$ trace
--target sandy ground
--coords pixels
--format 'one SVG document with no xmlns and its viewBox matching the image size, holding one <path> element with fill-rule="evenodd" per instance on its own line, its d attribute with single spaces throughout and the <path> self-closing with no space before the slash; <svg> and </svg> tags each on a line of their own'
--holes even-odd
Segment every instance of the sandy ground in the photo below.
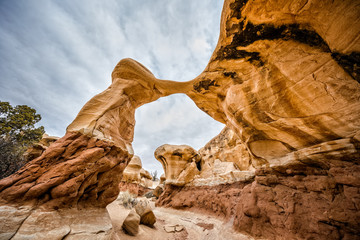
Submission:
<svg viewBox="0 0 360 240">
<path fill-rule="evenodd" d="M 121 227 L 124 220 L 130 211 L 122 206 L 119 201 L 115 201 L 106 207 L 111 217 L 115 233 L 114 240 L 132 240 L 136 239 L 145 240 L 182 240 L 186 239 L 191 240 L 243 240 L 254 239 L 250 237 L 236 232 L 232 228 L 232 222 L 224 223 L 219 219 L 212 217 L 191 212 L 159 207 L 154 207 L 153 211 L 157 219 L 153 229 L 141 224 L 138 235 L 136 236 L 130 236 L 124 233 Z M 169 233 L 164 230 L 164 226 L 176 225 L 176 224 L 184 226 L 184 230 L 177 232 Z M 154 202 L 150 203 L 154 206 Z"/>
</svg>

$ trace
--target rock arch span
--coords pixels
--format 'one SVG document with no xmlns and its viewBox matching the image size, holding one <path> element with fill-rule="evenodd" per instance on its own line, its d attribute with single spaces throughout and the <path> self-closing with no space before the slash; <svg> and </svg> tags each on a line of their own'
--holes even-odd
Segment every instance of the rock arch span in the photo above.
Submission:
<svg viewBox="0 0 360 240">
<path fill-rule="evenodd" d="M 0 181 L 0 201 L 4 211 L 20 214 L 23 218 L 0 231 L 7 236 L 20 236 L 31 223 L 31 217 L 37 209 L 53 210 L 73 208 L 78 209 L 96 209 L 103 208 L 117 197 L 118 190 L 117 185 L 121 178 L 121 173 L 133 154 L 131 146 L 134 124 L 134 112 L 137 107 L 173 93 L 185 93 L 204 111 L 216 120 L 225 124 L 237 134 L 249 155 L 252 166 L 256 168 L 271 167 L 260 173 L 274 175 L 274 170 L 283 174 L 295 174 L 291 166 L 302 169 L 315 168 L 337 186 L 350 186 L 354 188 L 350 197 L 359 195 L 359 186 L 360 94 L 359 78 L 360 26 L 360 6 L 353 0 L 339 1 L 263 1 L 225 0 L 222 15 L 219 41 L 207 67 L 197 78 L 188 82 L 176 82 L 156 79 L 144 66 L 129 58 L 119 62 L 112 74 L 112 83 L 110 87 L 90 100 L 82 109 L 74 121 L 69 125 L 66 135 L 53 144 L 38 158 L 30 162 L 15 174 Z M 357 226 L 351 219 L 332 216 L 323 216 L 318 222 L 327 224 L 325 229 L 340 228 L 339 234 L 359 234 Z M 244 210 L 252 220 L 239 217 L 236 223 L 256 227 L 261 221 L 263 212 L 254 200 L 254 206 Z M 338 187 L 334 196 L 347 199 L 345 191 Z M 286 230 L 295 236 L 302 235 L 291 228 Z M 250 195 L 255 199 L 256 180 Z M 22 211 L 18 206 L 30 206 Z M 64 227 L 65 234 L 69 234 L 68 228 Z M 340 220 L 346 223 L 336 225 Z M 254 230 L 254 234 L 262 235 Z"/>
</svg>

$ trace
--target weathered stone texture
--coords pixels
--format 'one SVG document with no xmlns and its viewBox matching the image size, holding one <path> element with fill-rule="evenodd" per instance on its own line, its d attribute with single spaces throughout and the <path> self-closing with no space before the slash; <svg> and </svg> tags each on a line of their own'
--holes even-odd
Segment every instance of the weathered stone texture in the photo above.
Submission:
<svg viewBox="0 0 360 240">
<path fill-rule="evenodd" d="M 202 148 L 198 151 L 201 156 L 202 160 L 202 165 L 206 164 L 212 167 L 216 159 L 220 160 L 222 162 L 233 162 L 239 170 L 245 171 L 254 169 L 251 164 L 251 159 L 248 151 L 245 146 L 241 142 L 239 138 L 232 130 L 227 127 L 225 127 L 219 134 L 210 141 Z"/>
<path fill-rule="evenodd" d="M 26 162 L 28 162 L 40 156 L 50 145 L 52 143 L 58 140 L 60 138 L 55 136 L 50 136 L 46 134 L 43 134 L 42 138 L 39 142 L 34 144 L 34 145 L 27 149 L 27 150 L 24 154 L 24 159 L 25 157 Z"/>
<path fill-rule="evenodd" d="M 290 152 L 331 140 L 355 136 L 359 132 L 360 122 L 360 86 L 358 82 L 358 71 L 359 59 L 351 56 L 359 56 L 360 42 L 358 37 L 360 33 L 360 7 L 355 1 L 257 1 L 226 0 L 223 9 L 219 42 L 205 71 L 192 81 L 193 89 L 186 94 L 193 99 L 197 106 L 219 121 L 223 122 L 236 133 L 250 155 L 252 165 L 256 167 L 267 163 Z M 338 53 L 345 58 L 351 67 L 346 68 L 335 57 Z M 350 73 L 349 69 L 358 69 Z"/>
<path fill-rule="evenodd" d="M 273 168 L 268 167 L 257 170 L 254 180 L 213 186 L 189 186 L 181 187 L 170 185 L 165 185 L 165 190 L 157 202 L 157 206 L 162 206 L 199 211 L 208 214 L 213 214 L 228 220 L 234 217 L 234 226 L 238 231 L 250 234 L 255 237 L 271 239 L 360 239 L 360 217 L 360 170 L 357 164 L 351 161 L 329 160 L 329 169 L 324 169 L 311 163 L 307 164 L 290 165 L 285 168 L 281 167 Z"/>
<path fill-rule="evenodd" d="M 201 158 L 199 154 L 192 147 L 185 145 L 174 145 L 164 144 L 156 149 L 154 154 L 156 159 L 161 162 L 164 169 L 166 180 L 166 184 L 171 184 L 173 185 L 182 186 L 192 181 L 197 174 L 199 174 L 199 170 L 201 170 Z"/>
<path fill-rule="evenodd" d="M 131 183 L 132 182 L 137 183 L 139 184 L 141 180 L 140 171 L 142 168 L 142 164 L 141 159 L 137 156 L 133 156 L 133 157 L 129 163 L 124 170 L 123 174 L 122 181 Z"/>
<path fill-rule="evenodd" d="M 0 181 L 0 193 L 1 201 L 13 204 L 17 203 L 21 204 L 28 203 L 32 205 L 34 204 L 53 209 L 64 208 L 104 207 L 111 202 L 116 199 L 119 192 L 117 186 L 121 178 L 121 173 L 125 167 L 131 156 L 120 148 L 111 143 L 84 135 L 80 133 L 68 132 L 65 136 L 54 143 L 38 158 L 30 162 L 16 173 Z"/>
</svg>

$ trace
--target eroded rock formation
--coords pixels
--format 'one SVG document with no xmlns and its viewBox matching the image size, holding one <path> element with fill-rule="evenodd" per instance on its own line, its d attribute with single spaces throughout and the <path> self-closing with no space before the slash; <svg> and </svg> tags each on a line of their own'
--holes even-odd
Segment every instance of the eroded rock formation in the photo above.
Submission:
<svg viewBox="0 0 360 240">
<path fill-rule="evenodd" d="M 142 168 L 142 164 L 141 159 L 137 156 L 133 156 L 133 157 L 123 172 L 123 176 L 119 185 L 120 191 L 127 191 L 134 195 L 141 196 L 150 191 L 153 185 L 152 178 L 151 174 L 149 172 Z"/>
<path fill-rule="evenodd" d="M 121 178 L 121 173 L 124 169 L 130 157 L 129 153 L 111 143 L 74 132 L 68 132 L 65 136 L 49 146 L 41 156 L 31 161 L 16 173 L 0 181 L 0 191 L 1 203 L 0 214 L 3 222 L 8 222 L 13 224 L 5 224 L 0 227 L 0 236 L 4 239 L 21 239 L 25 238 L 34 239 L 46 239 L 46 232 L 53 232 L 52 237 L 56 238 L 79 233 L 97 235 L 93 230 L 86 230 L 89 226 L 100 231 L 98 238 L 109 238 L 111 234 L 111 222 L 105 209 L 106 205 L 116 199 L 119 191 L 117 185 Z M 95 222 L 90 218 L 84 218 L 87 214 L 104 220 L 100 222 Z M 43 221 L 44 215 L 50 224 L 37 224 Z M 54 224 L 61 220 L 61 225 Z M 78 225 L 73 223 L 80 220 Z M 17 219 L 15 221 L 9 219 Z"/>
<path fill-rule="evenodd" d="M 154 154 L 156 159 L 161 162 L 165 173 L 166 183 L 171 185 L 182 186 L 189 182 L 193 180 L 196 175 L 198 174 L 201 169 L 200 155 L 191 147 L 187 145 L 172 145 L 166 144 L 157 148 Z"/>
<path fill-rule="evenodd" d="M 238 137 L 234 144 L 240 149 L 226 159 L 240 158 L 240 162 L 250 163 L 249 168 L 255 168 L 254 177 L 237 183 L 214 186 L 198 186 L 189 184 L 183 188 L 168 184 L 158 202 L 159 205 L 180 208 L 192 208 L 227 217 L 235 216 L 234 227 L 253 236 L 274 239 L 359 239 L 359 209 L 360 191 L 358 183 L 360 174 L 359 164 L 360 96 L 359 74 L 360 26 L 360 5 L 355 1 L 252 1 L 226 0 L 223 9 L 219 42 L 205 71 L 193 81 L 193 89 L 187 93 L 201 109 L 217 120 L 226 124 Z M 200 150 L 211 162 L 223 159 L 234 146 L 227 138 L 218 137 L 219 151 L 214 148 Z"/>
<path fill-rule="evenodd" d="M 77 226 L 75 231 L 72 227 L 73 220 L 87 213 L 89 209 L 97 209 L 103 213 L 102 219 L 109 219 L 98 223 L 98 238 L 108 239 L 111 235 L 111 227 L 107 224 L 110 220 L 105 209 L 106 205 L 115 200 L 119 192 L 119 183 L 122 177 L 122 172 L 130 160 L 133 154 L 131 145 L 135 121 L 134 112 L 136 108 L 146 103 L 170 94 L 184 91 L 184 84 L 175 82 L 158 80 L 142 65 L 131 59 L 122 59 L 112 72 L 112 84 L 108 89 L 92 98 L 81 110 L 76 118 L 68 127 L 66 135 L 48 147 L 41 156 L 31 161 L 16 173 L 0 181 L 0 191 L 1 215 L 4 221 L 13 223 L 0 226 L 0 236 L 5 239 L 27 237 L 31 239 L 40 239 L 46 232 L 53 231 L 57 238 L 71 237 L 76 231 L 87 232 L 92 232 L 87 227 L 86 221 L 92 217 L 82 218 L 83 224 Z M 39 232 L 36 236 L 27 230 L 40 219 L 39 211 L 46 213 L 49 222 L 56 218 L 62 209 L 75 214 L 64 219 L 62 223 L 69 231 L 56 231 L 55 226 L 45 224 L 34 227 Z M 27 222 L 23 220 L 32 218 L 36 220 Z M 24 232 L 30 234 L 25 236 Z"/>
<path fill-rule="evenodd" d="M 128 164 L 123 173 L 122 181 L 127 182 L 134 182 L 139 184 L 141 180 L 140 171 L 142 168 L 142 164 L 141 159 L 137 156 L 133 156 L 131 160 Z"/>
<path fill-rule="evenodd" d="M 140 180 L 140 185 L 141 185 L 147 188 L 152 188 L 153 186 L 152 176 L 151 176 L 150 172 L 142 168 L 140 171 L 141 181 Z"/>
<path fill-rule="evenodd" d="M 200 186 L 205 185 L 210 186 L 208 185 L 228 184 L 240 181 L 246 181 L 254 177 L 255 169 L 252 165 L 250 155 L 244 144 L 243 145 L 238 136 L 226 126 L 221 132 L 202 148 L 198 151 L 201 158 L 201 170 L 198 175 L 195 176 L 193 181 L 189 182 L 188 185 Z"/>
<path fill-rule="evenodd" d="M 50 145 L 52 143 L 58 140 L 60 138 L 55 136 L 50 136 L 46 134 L 43 134 L 42 138 L 39 142 L 34 144 L 34 145 L 27 149 L 27 150 L 24 154 L 24 159 L 25 157 L 26 162 L 28 162 L 40 156 Z"/>
<path fill-rule="evenodd" d="M 360 48 L 359 31 L 359 5 L 354 1 L 257 1 L 227 0 L 224 4 L 219 42 L 205 71 L 193 81 L 193 89 L 186 94 L 193 99 L 197 106 L 219 121 L 223 122 L 236 133 L 251 155 L 253 165 L 262 165 L 296 150 L 340 138 L 351 138 L 359 132 L 359 99 L 360 95 L 358 70 L 356 57 Z"/>
<path fill-rule="evenodd" d="M 227 127 L 225 127 L 221 132 L 202 148 L 198 151 L 201 156 L 203 165 L 207 164 L 211 166 L 213 165 L 216 159 L 220 160 L 222 162 L 232 162 L 236 165 L 238 169 L 244 171 L 253 169 L 251 164 L 251 160 L 250 155 L 246 148 L 242 143 L 238 136 L 232 130 Z"/>
<path fill-rule="evenodd" d="M 54 238 L 65 238 L 77 231 L 86 234 L 86 222 L 73 227 L 73 220 L 83 213 L 81 209 L 98 211 L 103 218 L 108 220 L 104 207 L 116 198 L 119 190 L 118 186 L 124 169 L 133 155 L 131 144 L 133 137 L 135 108 L 173 93 L 185 93 L 204 111 L 217 120 L 223 123 L 237 135 L 236 146 L 229 146 L 232 142 L 220 137 L 219 143 L 234 149 L 235 155 L 230 161 L 221 161 L 222 157 L 229 153 L 218 151 L 218 158 L 214 158 L 213 165 L 232 163 L 239 171 L 250 170 L 254 172 L 254 178 L 231 184 L 212 186 L 182 186 L 201 171 L 201 161 L 189 161 L 172 150 L 162 152 L 169 155 L 162 160 L 166 173 L 166 183 L 175 183 L 167 186 L 157 203 L 165 206 L 196 208 L 215 213 L 221 211 L 224 216 L 235 216 L 234 227 L 255 236 L 268 238 L 329 239 L 359 239 L 359 201 L 360 96 L 359 73 L 360 39 L 360 6 L 356 0 L 269 1 L 225 0 L 221 20 L 221 28 L 218 44 L 205 71 L 192 81 L 180 83 L 156 79 L 145 67 L 131 59 L 123 59 L 114 69 L 110 87 L 90 100 L 67 129 L 66 135 L 48 147 L 44 153 L 13 175 L 0 181 L 1 222 L 12 223 L 1 225 L 0 237 L 5 239 L 26 237 L 41 239 L 41 232 L 54 233 Z M 79 214 L 66 214 L 63 231 L 57 231 L 50 225 L 36 225 L 37 236 L 30 230 L 44 213 L 49 221 L 56 220 L 62 211 L 79 211 Z M 103 220 L 98 228 L 99 238 L 108 238 L 111 234 L 111 227 Z M 187 167 L 175 170 L 179 164 Z"/>
</svg>

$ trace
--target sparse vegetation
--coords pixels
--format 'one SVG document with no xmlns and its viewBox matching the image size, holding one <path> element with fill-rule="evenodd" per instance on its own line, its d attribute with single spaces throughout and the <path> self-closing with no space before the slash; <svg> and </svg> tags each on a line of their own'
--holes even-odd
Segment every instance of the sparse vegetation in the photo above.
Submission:
<svg viewBox="0 0 360 240">
<path fill-rule="evenodd" d="M 41 120 L 40 114 L 36 114 L 36 110 L 26 105 L 19 105 L 15 107 L 12 107 L 9 102 L 0 102 L 0 179 L 4 178 L 14 173 L 24 165 L 25 161 L 23 155 L 27 148 L 41 139 L 45 131 L 43 126 L 36 128 L 34 125 Z"/>
<path fill-rule="evenodd" d="M 117 199 L 125 208 L 129 208 L 130 209 L 134 207 L 137 203 L 137 201 L 136 197 L 131 194 L 127 191 L 123 192 L 120 192 L 120 193 Z"/>
<path fill-rule="evenodd" d="M 154 172 L 151 172 L 152 180 L 152 181 L 156 181 L 160 179 L 157 177 L 158 174 L 156 169 Z"/>
</svg>

